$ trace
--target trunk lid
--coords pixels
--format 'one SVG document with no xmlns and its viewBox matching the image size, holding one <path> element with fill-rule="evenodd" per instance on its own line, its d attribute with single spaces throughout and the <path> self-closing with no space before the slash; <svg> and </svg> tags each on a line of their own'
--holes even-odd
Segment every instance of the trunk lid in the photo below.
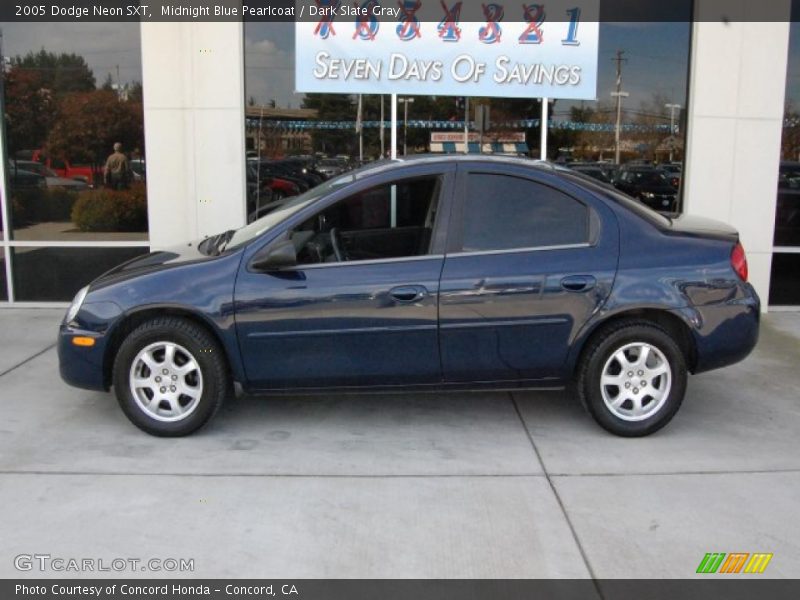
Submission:
<svg viewBox="0 0 800 600">
<path fill-rule="evenodd" d="M 737 242 L 739 236 L 738 231 L 730 225 L 714 219 L 685 214 L 670 219 L 670 224 L 669 229 L 675 233 L 700 237 L 709 237 Z"/>
</svg>

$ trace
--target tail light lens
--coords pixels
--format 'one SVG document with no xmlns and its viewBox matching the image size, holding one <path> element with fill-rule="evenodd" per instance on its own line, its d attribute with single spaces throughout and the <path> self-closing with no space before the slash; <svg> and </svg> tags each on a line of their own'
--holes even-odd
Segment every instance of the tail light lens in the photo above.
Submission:
<svg viewBox="0 0 800 600">
<path fill-rule="evenodd" d="M 733 249 L 731 256 L 731 266 L 740 278 L 746 283 L 748 279 L 748 265 L 745 251 L 741 243 L 737 243 Z"/>
</svg>

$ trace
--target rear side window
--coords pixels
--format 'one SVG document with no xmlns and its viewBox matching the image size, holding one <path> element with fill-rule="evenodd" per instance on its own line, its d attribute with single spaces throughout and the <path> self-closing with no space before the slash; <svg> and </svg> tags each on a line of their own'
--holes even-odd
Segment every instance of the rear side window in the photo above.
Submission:
<svg viewBox="0 0 800 600">
<path fill-rule="evenodd" d="M 468 177 L 467 194 L 465 207 L 462 252 L 473 252 L 571 245 L 588 243 L 590 238 L 589 210 L 585 205 L 571 197 L 549 187 L 526 179 L 504 175 L 472 173 Z"/>
</svg>

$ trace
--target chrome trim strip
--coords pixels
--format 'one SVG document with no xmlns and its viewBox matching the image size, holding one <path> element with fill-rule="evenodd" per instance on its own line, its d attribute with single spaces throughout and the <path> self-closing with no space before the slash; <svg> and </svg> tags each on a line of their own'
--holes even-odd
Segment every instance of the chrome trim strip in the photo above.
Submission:
<svg viewBox="0 0 800 600">
<path fill-rule="evenodd" d="M 315 336 L 326 335 L 341 335 L 377 333 L 384 334 L 400 333 L 422 331 L 435 331 L 438 327 L 434 324 L 429 325 L 405 326 L 375 327 L 344 329 L 299 330 L 283 332 L 257 332 L 249 333 L 247 337 L 253 339 Z"/>
<path fill-rule="evenodd" d="M 425 256 L 367 260 L 361 261 L 350 261 L 327 263 L 320 263 L 305 265 L 301 265 L 281 270 L 285 272 L 301 271 L 333 267 L 360 266 L 401 263 L 408 262 L 418 262 L 428 260 L 442 260 L 446 257 L 443 255 L 425 255 Z"/>
<path fill-rule="evenodd" d="M 468 257 L 490 255 L 519 254 L 517 253 L 539 252 L 559 250 L 565 250 L 589 248 L 593 245 L 589 243 L 553 246 L 532 247 L 502 250 L 481 251 L 463 252 L 456 252 L 447 254 L 447 258 L 453 258 Z"/>
<path fill-rule="evenodd" d="M 555 317 L 551 318 L 516 320 L 503 320 L 491 321 L 469 322 L 464 322 L 441 324 L 439 329 L 448 330 L 468 329 L 477 328 L 500 327 L 555 324 L 569 323 L 569 319 L 565 317 Z"/>
</svg>

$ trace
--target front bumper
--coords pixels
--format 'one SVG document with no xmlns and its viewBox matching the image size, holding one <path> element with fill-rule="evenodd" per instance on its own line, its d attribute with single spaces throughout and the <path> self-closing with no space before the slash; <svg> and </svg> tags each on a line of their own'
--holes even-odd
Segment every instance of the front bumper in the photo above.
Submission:
<svg viewBox="0 0 800 600">
<path fill-rule="evenodd" d="M 60 377 L 68 384 L 78 388 L 101 391 L 107 391 L 109 386 L 104 374 L 104 362 L 106 343 L 106 336 L 91 332 L 73 328 L 62 322 L 59 330 L 57 347 L 58 351 Z M 96 341 L 93 347 L 75 346 L 72 340 L 77 337 L 91 337 Z"/>
</svg>

